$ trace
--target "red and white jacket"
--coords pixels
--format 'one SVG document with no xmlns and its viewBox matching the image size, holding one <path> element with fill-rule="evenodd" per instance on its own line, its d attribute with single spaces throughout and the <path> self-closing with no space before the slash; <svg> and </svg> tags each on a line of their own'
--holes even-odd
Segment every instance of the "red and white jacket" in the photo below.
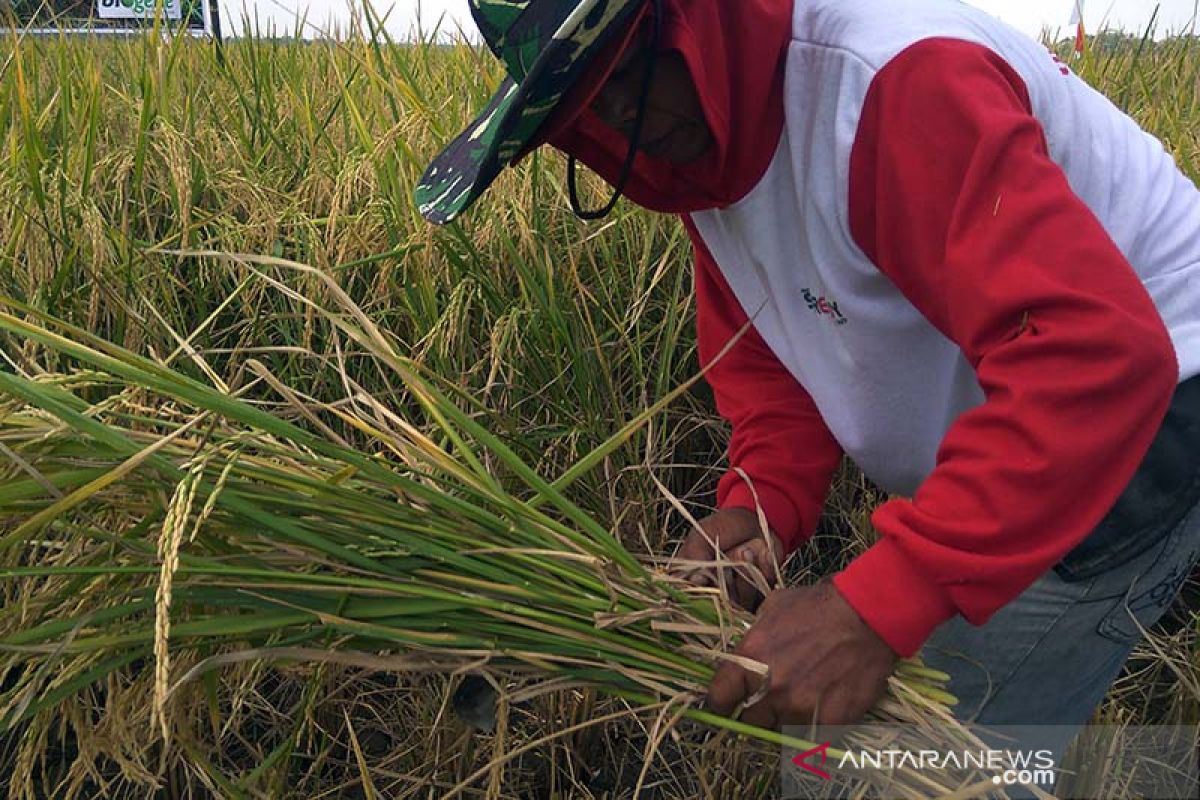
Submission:
<svg viewBox="0 0 1200 800">
<path fill-rule="evenodd" d="M 701 361 L 707 364 L 749 318 L 754 327 L 709 373 L 719 411 L 733 424 L 729 459 L 754 485 L 731 469 L 718 486 L 721 507 L 760 505 L 789 549 L 811 535 L 842 452 L 894 497 L 871 516 L 880 540 L 833 579 L 849 603 L 900 655 L 913 654 L 938 624 L 957 614 L 979 625 L 1054 565 L 1098 523 L 1131 477 L 1157 430 L 1176 383 L 1200 371 L 1200 191 L 1184 177 L 1161 145 L 1040 45 L 975 8 L 948 0 L 759 0 L 747 3 L 766 20 L 786 5 L 790 20 L 773 75 L 779 86 L 756 108 L 758 127 L 731 131 L 742 160 L 730 157 L 728 141 L 713 158 L 741 165 L 734 197 L 684 208 L 653 195 L 653 173 L 667 168 L 645 158 L 632 199 L 680 212 L 695 245 L 697 319 Z M 620 147 L 586 123 L 558 141 L 606 175 Z M 704 70 L 704 53 L 689 52 L 676 41 L 695 75 Z M 747 137 L 765 154 L 754 169 L 746 164 Z M 689 0 L 672 0 L 685 13 Z"/>
</svg>

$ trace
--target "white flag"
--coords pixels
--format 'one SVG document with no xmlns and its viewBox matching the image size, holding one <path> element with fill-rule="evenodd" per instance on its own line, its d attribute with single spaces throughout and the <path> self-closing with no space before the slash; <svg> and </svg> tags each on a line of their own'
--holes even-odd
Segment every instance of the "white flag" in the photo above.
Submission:
<svg viewBox="0 0 1200 800">
<path fill-rule="evenodd" d="M 1069 25 L 1078 25 L 1082 23 L 1083 15 L 1083 10 L 1084 0 L 1072 0 L 1072 7 L 1071 16 L 1068 22 Z"/>
</svg>

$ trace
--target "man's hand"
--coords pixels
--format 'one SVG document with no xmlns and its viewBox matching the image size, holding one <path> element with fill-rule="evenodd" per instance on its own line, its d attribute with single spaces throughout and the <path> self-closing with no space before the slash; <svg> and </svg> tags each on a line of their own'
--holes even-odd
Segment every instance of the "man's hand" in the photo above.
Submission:
<svg viewBox="0 0 1200 800">
<path fill-rule="evenodd" d="M 899 656 L 864 622 L 828 580 L 813 586 L 792 587 L 772 592 L 765 600 L 754 624 L 734 653 L 769 665 L 769 684 L 760 700 L 745 709 L 739 719 L 769 729 L 788 724 L 852 724 L 857 723 L 882 695 Z M 708 704 L 715 712 L 728 715 L 763 688 L 763 678 L 728 660 L 722 664 L 709 687 Z"/>
<path fill-rule="evenodd" d="M 692 561 L 713 561 L 718 557 L 711 542 L 715 542 L 719 550 L 727 559 L 756 567 L 771 587 L 779 584 L 779 564 L 783 558 L 783 548 L 778 536 L 769 531 L 770 544 L 765 536 L 756 513 L 744 508 L 729 508 L 718 511 L 698 522 L 703 531 L 693 529 L 679 549 L 676 558 Z M 762 599 L 763 594 L 748 577 L 745 570 L 726 570 L 725 578 L 734 603 L 752 611 Z M 696 583 L 713 586 L 718 584 L 713 571 L 692 572 L 691 579 Z"/>
</svg>

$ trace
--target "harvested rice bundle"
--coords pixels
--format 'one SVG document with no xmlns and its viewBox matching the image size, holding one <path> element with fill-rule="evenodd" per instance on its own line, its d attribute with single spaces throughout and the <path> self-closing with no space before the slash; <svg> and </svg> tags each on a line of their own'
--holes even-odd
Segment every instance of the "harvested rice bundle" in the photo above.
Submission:
<svg viewBox="0 0 1200 800">
<path fill-rule="evenodd" d="M 0 700 L 0 730 L 60 712 L 73 694 L 137 662 L 154 666 L 153 716 L 165 741 L 179 734 L 171 714 L 171 693 L 192 678 L 238 659 L 313 659 L 418 670 L 475 670 L 536 679 L 558 689 L 587 684 L 642 706 L 667 701 L 683 716 L 789 747 L 808 749 L 812 743 L 708 713 L 697 706 L 718 663 L 750 624 L 750 616 L 732 605 L 722 588 L 696 587 L 674 576 L 654 559 L 637 557 L 564 495 L 564 488 L 623 442 L 668 397 L 554 482 L 543 479 L 495 436 L 443 394 L 343 296 L 344 314 L 328 317 L 400 379 L 427 419 L 418 425 L 348 383 L 348 402 L 336 405 L 306 400 L 254 361 L 246 365 L 308 421 L 303 428 L 231 394 L 223 384 L 209 385 L 4 299 L 0 330 L 51 349 L 81 365 L 76 371 L 30 377 L 0 372 L 0 546 L 5 603 L 0 612 L 0 667 L 9 678 Z M 874 717 L 902 721 L 947 719 L 941 674 L 904 661 Z M 352 446 L 333 426 L 354 432 L 366 445 Z M 505 488 L 498 473 L 522 488 Z"/>
</svg>

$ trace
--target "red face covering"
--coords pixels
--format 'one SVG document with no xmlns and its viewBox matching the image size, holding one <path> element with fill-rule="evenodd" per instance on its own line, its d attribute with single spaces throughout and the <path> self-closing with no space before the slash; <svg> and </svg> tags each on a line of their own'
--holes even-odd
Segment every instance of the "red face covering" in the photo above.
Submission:
<svg viewBox="0 0 1200 800">
<path fill-rule="evenodd" d="M 664 12 L 661 49 L 680 52 L 694 81 L 715 144 L 698 160 L 682 166 L 638 153 L 623 193 L 639 205 L 658 212 L 681 213 L 731 205 L 745 195 L 760 179 L 774 154 L 783 123 L 783 65 L 791 31 L 793 0 L 663 0 Z M 632 38 L 623 36 L 600 57 L 581 82 L 582 91 L 573 91 L 560 110 L 547 123 L 543 140 L 574 156 L 611 184 L 616 184 L 630 144 L 627 139 L 586 107 L 606 76 Z M 580 112 L 571 107 L 585 104 Z"/>
</svg>

